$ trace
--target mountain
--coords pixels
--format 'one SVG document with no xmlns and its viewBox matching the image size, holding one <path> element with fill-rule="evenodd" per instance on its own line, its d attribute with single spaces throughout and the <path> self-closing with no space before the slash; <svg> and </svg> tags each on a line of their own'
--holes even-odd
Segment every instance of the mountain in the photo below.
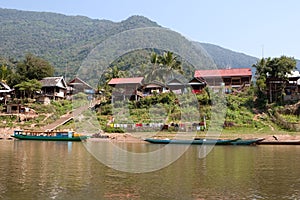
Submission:
<svg viewBox="0 0 300 200">
<path fill-rule="evenodd" d="M 107 38 L 122 32 L 133 29 L 147 27 L 161 27 L 160 25 L 142 16 L 133 16 L 121 22 L 114 22 L 107 20 L 92 19 L 82 16 L 68 16 L 60 14 L 45 12 L 40 12 L 22 11 L 11 9 L 0 9 L 0 57 L 18 59 L 23 58 L 25 54 L 30 52 L 51 62 L 55 67 L 56 75 L 64 75 L 68 70 L 68 79 L 75 75 L 82 62 L 91 51 L 95 47 Z M 219 68 L 225 68 L 250 67 L 256 62 L 257 58 L 229 50 L 216 45 L 204 43 L 194 42 L 194 44 L 200 46 L 206 50 Z M 176 42 L 176 37 L 172 38 Z"/>
<path fill-rule="evenodd" d="M 106 20 L 91 19 L 83 16 L 68 16 L 60 14 L 41 12 L 22 11 L 10 9 L 0 9 L 0 41 L 2 41 L 0 47 L 0 56 L 8 58 L 22 58 L 24 54 L 29 52 L 41 57 L 51 62 L 56 68 L 56 75 L 64 74 L 66 69 L 72 73 L 76 71 L 83 60 L 95 46 L 109 36 L 128 30 L 135 28 L 150 27 L 159 27 L 158 24 L 142 16 L 133 16 L 125 20 L 118 23 Z"/>
<path fill-rule="evenodd" d="M 243 53 L 240 53 L 229 50 L 216 45 L 205 43 L 201 43 L 195 42 L 199 44 L 205 49 L 212 58 L 216 64 L 219 68 L 242 68 L 249 67 L 256 63 L 258 59 L 255 57 L 249 56 Z"/>
</svg>

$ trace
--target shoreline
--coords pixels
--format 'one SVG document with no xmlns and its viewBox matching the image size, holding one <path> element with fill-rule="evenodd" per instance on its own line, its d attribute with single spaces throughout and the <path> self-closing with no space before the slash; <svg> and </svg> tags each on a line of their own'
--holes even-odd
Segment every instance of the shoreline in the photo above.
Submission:
<svg viewBox="0 0 300 200">
<path fill-rule="evenodd" d="M 252 134 L 243 134 L 243 137 L 239 137 L 242 135 L 237 135 L 231 134 L 230 136 L 228 135 L 222 135 L 221 139 L 233 139 L 238 138 L 247 139 L 260 138 L 264 138 L 263 142 L 273 143 L 274 141 L 274 144 L 282 142 L 300 142 L 300 135 L 291 135 L 287 134 L 273 135 L 257 135 L 256 137 Z M 97 142 L 106 141 L 132 143 L 148 143 L 143 140 L 143 139 L 147 137 L 143 137 L 142 138 L 143 134 L 136 133 L 134 134 L 128 133 L 105 133 L 102 135 L 105 135 L 109 138 L 89 138 L 90 141 Z M 165 138 L 169 138 L 170 139 L 177 135 L 175 134 L 159 134 L 161 135 L 149 136 L 149 137 L 165 139 Z M 191 139 L 191 137 L 180 137 L 180 139 Z M 201 138 L 205 138 L 205 135 L 204 137 Z"/>
<path fill-rule="evenodd" d="M 175 137 L 178 139 L 191 139 L 195 137 L 206 138 L 234 139 L 237 138 L 247 139 L 260 138 L 265 138 L 264 142 L 289 142 L 294 141 L 292 142 L 299 141 L 300 143 L 300 134 L 296 134 L 292 133 L 290 134 L 287 132 L 278 132 L 278 134 L 274 133 L 270 134 L 271 133 L 261 133 L 257 134 L 253 133 L 246 133 L 240 134 L 228 132 L 214 135 L 210 135 L 206 136 L 205 134 L 194 134 L 194 135 L 182 133 L 181 134 L 171 133 L 160 133 L 156 134 L 152 132 L 138 132 L 134 133 L 105 133 L 101 134 L 106 138 L 90 138 L 89 141 L 110 141 L 114 142 L 137 143 L 147 143 L 142 139 L 149 138 L 160 138 L 162 139 L 167 138 L 171 139 Z M 0 128 L 0 140 L 15 140 L 11 136 L 15 130 L 19 128 Z"/>
</svg>

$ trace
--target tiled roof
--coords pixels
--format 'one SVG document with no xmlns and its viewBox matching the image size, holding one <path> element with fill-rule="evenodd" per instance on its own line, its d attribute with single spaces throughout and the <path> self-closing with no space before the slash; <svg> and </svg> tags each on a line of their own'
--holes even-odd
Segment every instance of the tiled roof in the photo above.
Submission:
<svg viewBox="0 0 300 200">
<path fill-rule="evenodd" d="M 132 78 L 114 78 L 110 80 L 108 84 L 110 85 L 125 84 L 142 84 L 142 82 L 144 78 L 145 77 L 136 77 Z"/>
<path fill-rule="evenodd" d="M 64 77 L 47 77 L 43 78 L 40 82 L 42 83 L 42 87 L 53 87 L 58 86 L 56 87 L 66 88 L 66 84 L 63 78 Z M 59 84 L 62 83 L 62 85 Z"/>
<path fill-rule="evenodd" d="M 196 70 L 194 76 L 195 77 L 203 77 L 201 78 L 208 77 L 225 77 L 242 76 L 252 76 L 252 73 L 250 68 L 237 68 L 233 69 L 226 69 L 208 70 Z"/>
</svg>

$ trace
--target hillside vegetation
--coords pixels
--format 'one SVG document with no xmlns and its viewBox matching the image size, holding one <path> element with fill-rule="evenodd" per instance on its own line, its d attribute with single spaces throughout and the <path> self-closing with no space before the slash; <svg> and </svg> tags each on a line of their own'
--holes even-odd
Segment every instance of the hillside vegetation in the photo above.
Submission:
<svg viewBox="0 0 300 200">
<path fill-rule="evenodd" d="M 129 29 L 144 27 L 158 26 L 157 23 L 151 21 L 146 18 L 139 16 L 133 16 L 124 21 L 117 23 L 106 20 L 96 20 L 81 16 L 67 16 L 60 14 L 40 12 L 32 12 L 7 9 L 0 9 L 0 40 L 4 41 L 0 47 L 0 53 L 1 57 L 10 58 L 19 58 L 24 56 L 24 54 L 29 52 L 39 56 L 51 62 L 56 68 L 56 74 L 61 75 L 65 74 L 66 69 L 73 76 L 83 60 L 93 48 L 107 37 Z"/>
<path fill-rule="evenodd" d="M 157 23 L 141 16 L 133 16 L 121 22 L 114 22 L 107 20 L 92 19 L 82 16 L 68 16 L 60 14 L 41 12 L 34 12 L 5 9 L 0 9 L 0 41 L 3 41 L 0 46 L 0 57 L 14 60 L 23 58 L 26 53 L 31 53 L 44 59 L 52 63 L 55 68 L 55 75 L 67 75 L 67 78 L 72 78 L 76 73 L 82 62 L 92 50 L 96 46 L 109 37 L 127 30 L 145 27 L 160 27 Z M 215 45 L 200 43 L 194 43 L 203 47 L 211 56 L 219 68 L 232 67 L 230 68 L 243 67 L 250 67 L 256 62 L 256 58 L 228 50 Z"/>
</svg>

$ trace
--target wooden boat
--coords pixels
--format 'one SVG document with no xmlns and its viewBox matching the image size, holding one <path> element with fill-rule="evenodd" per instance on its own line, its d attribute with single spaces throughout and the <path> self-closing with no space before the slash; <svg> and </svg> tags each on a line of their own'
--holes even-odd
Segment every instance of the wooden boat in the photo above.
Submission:
<svg viewBox="0 0 300 200">
<path fill-rule="evenodd" d="M 151 138 L 147 138 L 143 140 L 151 143 L 160 144 L 185 144 L 202 145 L 230 145 L 232 141 L 233 142 L 238 140 L 240 139 L 235 139 L 231 140 L 231 139 L 226 140 L 218 139 L 199 139 L 199 138 L 191 140 L 172 139 L 159 139 Z"/>
<path fill-rule="evenodd" d="M 86 137 L 88 136 L 83 136 L 79 134 L 77 134 L 72 131 L 55 131 L 47 132 L 39 131 L 19 130 L 15 130 L 13 135 L 11 136 L 17 139 L 24 140 L 34 140 L 53 141 L 80 141 L 88 138 Z"/>
<path fill-rule="evenodd" d="M 255 139 L 241 139 L 231 142 L 231 145 L 254 145 L 258 144 L 264 140 L 264 138 L 259 138 Z"/>
<path fill-rule="evenodd" d="M 284 141 L 264 141 L 258 143 L 261 145 L 300 145 L 300 140 L 288 140 Z"/>
</svg>

